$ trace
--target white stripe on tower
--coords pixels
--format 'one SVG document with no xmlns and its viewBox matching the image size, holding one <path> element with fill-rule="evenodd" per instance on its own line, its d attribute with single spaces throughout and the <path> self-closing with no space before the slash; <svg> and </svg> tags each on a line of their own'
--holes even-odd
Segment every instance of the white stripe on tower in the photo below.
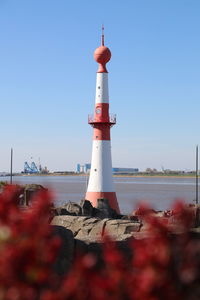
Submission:
<svg viewBox="0 0 200 300">
<path fill-rule="evenodd" d="M 95 107 L 94 118 L 89 120 L 89 122 L 94 128 L 93 138 L 92 157 L 90 174 L 88 186 L 86 195 L 86 199 L 90 201 L 95 208 L 97 205 L 97 200 L 100 198 L 104 198 L 108 199 L 110 206 L 114 209 L 119 213 L 119 207 L 117 201 L 113 180 L 112 169 L 111 149 L 110 132 L 110 127 L 116 123 L 111 121 L 109 115 L 109 103 L 108 80 L 108 74 L 106 68 L 106 63 L 110 60 L 111 54 L 110 50 L 104 46 L 104 37 L 102 34 L 102 46 L 96 49 L 94 55 L 95 59 L 99 64 L 99 68 L 97 73 L 96 86 L 96 92 Z"/>
<path fill-rule="evenodd" d="M 99 103 L 109 103 L 109 99 L 108 84 L 108 73 L 97 73 L 96 84 L 96 104 Z"/>
<path fill-rule="evenodd" d="M 111 147 L 110 140 L 93 140 L 92 157 L 91 168 L 90 173 L 90 177 L 88 185 L 88 192 L 114 192 L 114 187 L 112 175 L 111 149 Z"/>
</svg>

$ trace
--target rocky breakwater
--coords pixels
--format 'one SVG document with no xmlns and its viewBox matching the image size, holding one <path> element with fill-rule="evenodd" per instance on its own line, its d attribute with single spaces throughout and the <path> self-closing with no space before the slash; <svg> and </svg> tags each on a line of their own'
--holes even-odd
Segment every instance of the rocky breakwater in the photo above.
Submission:
<svg viewBox="0 0 200 300">
<path fill-rule="evenodd" d="M 114 241 L 118 249 L 125 254 L 125 258 L 128 259 L 132 255 L 127 243 L 136 233 L 139 234 L 142 226 L 141 222 L 137 216 L 129 216 L 119 215 L 112 209 L 110 207 L 107 199 L 99 199 L 97 208 L 93 207 L 90 202 L 86 200 L 82 200 L 80 204 L 70 202 L 60 207 L 55 207 L 53 210 L 54 216 L 52 220 L 51 225 L 59 229 L 64 233 L 62 229 L 66 230 L 67 235 L 61 237 L 64 242 L 64 249 L 66 250 L 64 256 L 61 255 L 58 260 L 58 265 L 69 265 L 77 255 L 83 254 L 92 253 L 101 261 L 102 257 L 102 246 L 106 237 L 109 236 L 110 242 Z M 72 235 L 69 235 L 70 231 Z"/>
<path fill-rule="evenodd" d="M 141 221 L 139 220 L 137 216 L 128 216 L 118 215 L 114 210 L 110 208 L 107 199 L 99 199 L 97 208 L 94 208 L 88 200 L 82 200 L 80 204 L 70 202 L 63 206 L 54 209 L 55 216 L 52 221 L 52 225 L 62 226 L 71 231 L 75 239 L 85 242 L 86 244 L 103 242 L 101 241 L 107 234 L 112 240 L 119 241 L 125 241 L 133 236 L 135 232 L 140 232 L 142 225 Z"/>
<path fill-rule="evenodd" d="M 74 244 L 74 251 L 80 251 L 85 252 L 98 251 L 101 247 L 103 241 L 106 236 L 109 236 L 111 240 L 116 241 L 119 247 L 123 246 L 126 252 L 128 248 L 128 243 L 130 239 L 142 239 L 148 237 L 151 232 L 149 225 L 142 216 L 143 213 L 140 208 L 135 211 L 130 215 L 118 215 L 109 205 L 107 199 L 99 199 L 97 208 L 93 207 L 90 202 L 86 200 L 82 200 L 80 204 L 70 202 L 60 207 L 54 208 L 54 217 L 52 220 L 51 224 L 55 226 L 59 226 L 66 229 L 72 233 L 74 241 L 70 241 Z M 150 216 L 155 217 L 159 219 L 170 227 L 174 233 L 177 231 L 179 219 L 174 213 L 173 210 L 163 211 L 157 211 L 149 209 L 150 210 L 145 212 Z M 191 226 L 193 231 L 198 232 L 200 225 L 200 207 L 195 205 L 189 205 L 188 208 L 192 213 L 194 222 Z"/>
<path fill-rule="evenodd" d="M 183 229 L 183 225 L 187 225 L 187 229 L 195 240 L 200 238 L 200 205 L 187 205 L 183 210 L 179 209 L 166 211 L 157 211 L 142 207 L 139 208 L 130 215 L 120 215 L 110 208 L 107 199 L 99 199 L 97 208 L 93 207 L 90 202 L 86 200 L 82 200 L 80 204 L 71 202 L 67 203 L 61 207 L 52 207 L 50 213 L 51 224 L 52 230 L 52 234 L 58 236 L 62 242 L 55 265 L 53 267 L 61 276 L 67 272 L 73 263 L 77 253 L 83 253 L 93 252 L 101 260 L 104 238 L 108 235 L 116 244 L 117 247 L 125 254 L 125 258 L 129 259 L 133 253 L 131 251 L 129 245 L 129 240 L 134 239 L 139 239 L 148 238 L 152 233 L 152 223 L 145 219 L 144 216 L 153 217 L 154 221 L 154 230 L 156 223 L 159 227 L 159 222 L 167 224 L 169 231 L 172 235 L 176 234 L 180 234 Z M 18 200 L 19 206 L 23 209 L 32 208 L 32 201 L 39 191 L 45 189 L 39 185 L 26 185 L 21 188 L 21 193 Z M 188 216 L 192 214 L 192 223 L 189 221 Z M 185 209 L 190 211 L 190 214 L 186 213 Z M 157 221 L 154 220 L 156 216 Z"/>
<path fill-rule="evenodd" d="M 145 238 L 147 231 L 149 234 L 149 225 L 142 216 L 142 213 L 140 208 L 135 211 L 130 215 L 119 215 L 110 207 L 107 199 L 101 198 L 103 199 L 98 199 L 98 205 L 95 209 L 90 202 L 86 200 L 82 200 L 80 204 L 70 202 L 60 207 L 54 208 L 54 217 L 51 224 L 64 227 L 72 232 L 75 239 L 85 242 L 86 244 L 95 243 L 100 243 L 106 235 L 115 241 L 126 241 L 133 237 L 137 239 Z M 163 211 L 157 211 L 149 209 L 148 214 L 154 217 L 162 219 L 170 227 L 177 227 L 177 216 L 173 214 L 173 210 Z M 189 205 L 188 208 L 193 215 L 193 221 L 192 228 L 199 228 L 200 224 L 200 205 Z"/>
</svg>

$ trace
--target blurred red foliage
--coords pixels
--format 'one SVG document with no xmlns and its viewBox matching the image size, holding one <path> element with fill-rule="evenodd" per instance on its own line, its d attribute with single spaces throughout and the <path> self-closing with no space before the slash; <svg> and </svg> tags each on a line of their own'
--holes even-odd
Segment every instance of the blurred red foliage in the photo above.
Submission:
<svg viewBox="0 0 200 300">
<path fill-rule="evenodd" d="M 55 275 L 52 271 L 52 263 L 56 260 L 57 250 L 59 249 L 61 242 L 57 237 L 52 237 L 51 232 L 51 228 L 48 223 L 49 219 L 49 212 L 51 205 L 51 199 L 49 194 L 45 191 L 40 192 L 36 197 L 31 208 L 26 210 L 19 209 L 18 202 L 19 197 L 22 192 L 19 187 L 11 186 L 6 186 L 3 193 L 0 194 L 0 299 L 16 300 L 29 299 L 29 300 L 36 299 L 42 290 L 46 287 L 52 286 L 52 281 L 56 280 Z"/>
<path fill-rule="evenodd" d="M 49 213 L 51 206 L 51 198 L 47 190 L 38 193 L 30 209 L 22 211 L 18 206 L 18 199 L 21 192 L 19 188 L 8 185 L 0 196 L 0 300 L 63 300 L 67 299 L 82 300 L 130 300 L 188 299 L 193 300 L 200 299 L 200 239 L 198 234 L 192 233 L 190 229 L 194 215 L 191 210 L 180 202 L 177 202 L 173 208 L 173 226 L 169 225 L 165 218 L 159 218 L 153 215 L 151 210 L 146 207 L 139 207 L 140 217 L 148 226 L 148 235 L 142 239 L 131 239 L 127 247 L 128 252 L 120 250 L 117 243 L 110 241 L 108 236 L 103 242 L 101 259 L 93 253 L 89 253 L 76 258 L 70 271 L 61 278 L 56 273 L 52 266 L 55 262 L 61 242 L 59 238 L 52 235 L 52 231 L 49 225 Z"/>
</svg>

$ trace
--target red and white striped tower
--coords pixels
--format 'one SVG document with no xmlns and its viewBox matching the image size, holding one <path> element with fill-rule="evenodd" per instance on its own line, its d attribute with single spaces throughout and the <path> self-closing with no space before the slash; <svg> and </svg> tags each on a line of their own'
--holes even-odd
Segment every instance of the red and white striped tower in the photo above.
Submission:
<svg viewBox="0 0 200 300">
<path fill-rule="evenodd" d="M 96 49 L 94 53 L 94 59 L 99 63 L 99 67 L 97 72 L 96 85 L 96 93 L 95 108 L 94 115 L 89 117 L 88 122 L 94 129 L 93 134 L 93 138 L 92 157 L 90 175 L 86 195 L 86 199 L 90 201 L 95 208 L 97 205 L 97 199 L 102 198 L 108 199 L 110 206 L 114 209 L 119 213 L 119 208 L 117 200 L 113 181 L 112 170 L 111 148 L 110 129 L 112 126 L 116 124 L 116 117 L 109 114 L 109 105 L 108 82 L 108 73 L 106 67 L 106 63 L 110 60 L 111 56 L 111 52 L 108 48 L 104 46 L 104 29 L 102 26 L 102 37 L 101 46 Z"/>
</svg>

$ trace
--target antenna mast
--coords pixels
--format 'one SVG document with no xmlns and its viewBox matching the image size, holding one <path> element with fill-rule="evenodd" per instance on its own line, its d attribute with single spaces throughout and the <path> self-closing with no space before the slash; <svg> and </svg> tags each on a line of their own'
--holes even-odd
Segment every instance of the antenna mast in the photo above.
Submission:
<svg viewBox="0 0 200 300">
<path fill-rule="evenodd" d="M 102 34 L 101 41 L 101 45 L 104 46 L 104 25 L 102 25 Z"/>
</svg>

